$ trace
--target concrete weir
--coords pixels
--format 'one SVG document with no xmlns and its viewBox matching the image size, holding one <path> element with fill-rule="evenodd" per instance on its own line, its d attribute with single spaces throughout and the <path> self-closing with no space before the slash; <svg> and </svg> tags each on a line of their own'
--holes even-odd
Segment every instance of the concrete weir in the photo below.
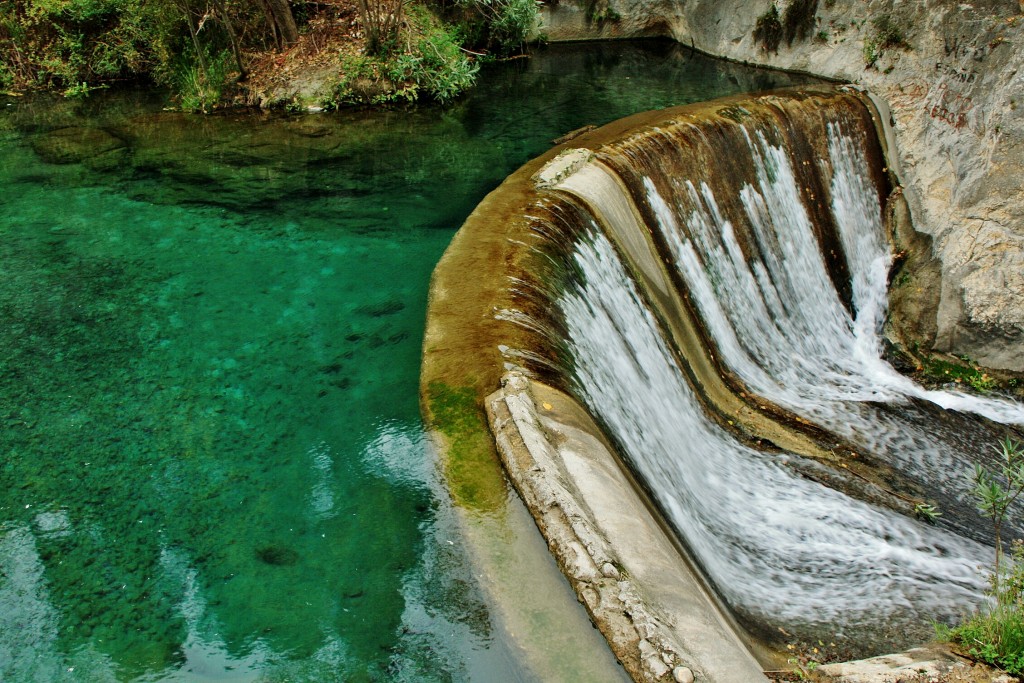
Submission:
<svg viewBox="0 0 1024 683">
<path fill-rule="evenodd" d="M 502 388 L 488 397 L 486 407 L 503 464 L 580 599 L 618 657 L 635 680 L 708 681 L 746 683 L 766 679 L 707 590 L 653 516 L 588 414 L 566 394 L 513 372 L 502 379 Z"/>
<path fill-rule="evenodd" d="M 551 187 L 588 160 L 591 151 L 637 127 L 653 124 L 675 115 L 696 116 L 736 104 L 741 97 L 635 115 L 587 133 L 527 163 L 482 201 L 454 238 L 432 277 L 421 373 L 421 404 L 427 424 L 440 448 L 440 462 L 458 504 L 494 515 L 493 502 L 504 495 L 488 490 L 504 486 L 500 475 L 478 476 L 499 463 L 526 504 L 578 598 L 630 676 L 639 681 L 714 681 L 744 683 L 767 679 L 716 601 L 631 481 L 599 429 L 582 406 L 566 394 L 515 371 L 506 356 L 510 349 L 529 349 L 536 335 L 506 317 L 517 305 L 513 284 L 517 274 L 532 267 L 537 257 L 531 246 L 535 242 L 526 213 L 545 186 Z M 450 397 L 461 391 L 473 400 L 455 413 Z"/>
<path fill-rule="evenodd" d="M 577 598 L 629 676 L 638 681 L 763 681 L 762 664 L 751 653 L 733 614 L 772 651 L 794 641 L 843 640 L 848 652 L 869 654 L 920 644 L 928 617 L 940 622 L 977 604 L 984 587 L 975 570 L 982 551 L 967 511 L 946 496 L 943 525 L 928 525 L 914 517 L 915 506 L 952 488 L 944 476 L 966 469 L 974 451 L 944 433 L 934 411 L 974 413 L 1004 425 L 1024 425 L 1024 407 L 1004 401 L 922 389 L 894 371 L 880 356 L 879 331 L 885 308 L 889 239 L 900 240 L 882 219 L 900 193 L 877 139 L 879 114 L 863 94 L 844 86 L 818 86 L 732 98 L 636 115 L 575 138 L 522 167 L 481 203 L 455 237 L 432 278 L 421 378 L 422 407 L 456 503 L 485 515 L 502 515 L 507 477 L 521 497 Z M 978 429 L 974 442 L 990 438 L 988 425 L 957 416 L 956 433 Z M 924 465 L 900 457 L 921 452 Z"/>
</svg>

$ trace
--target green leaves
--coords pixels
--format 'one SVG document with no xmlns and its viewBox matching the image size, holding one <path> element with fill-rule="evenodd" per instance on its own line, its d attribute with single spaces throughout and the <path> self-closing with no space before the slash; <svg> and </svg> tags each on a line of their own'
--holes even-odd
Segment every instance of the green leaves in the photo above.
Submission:
<svg viewBox="0 0 1024 683">
<path fill-rule="evenodd" d="M 976 465 L 972 476 L 973 494 L 980 512 L 997 524 L 1001 524 L 1009 507 L 1024 490 L 1024 451 L 1019 444 L 1006 437 L 1000 444 L 1001 464 L 999 473 L 994 474 L 980 464 Z"/>
<path fill-rule="evenodd" d="M 137 77 L 150 69 L 155 61 L 154 46 L 158 41 L 151 5 L 140 0 L 10 0 L 0 4 L 0 72 L 7 72 L 12 85 L 57 87 L 73 96 L 81 96 L 105 81 Z"/>
<path fill-rule="evenodd" d="M 995 595 L 998 605 L 1002 605 L 1006 596 L 1000 589 L 1000 582 L 1003 571 L 1002 560 L 1003 556 L 1001 530 L 1010 507 L 1024 490 L 1024 450 L 1020 444 L 1007 437 L 1000 444 L 998 450 L 1001 457 L 1000 468 L 997 473 L 993 473 L 980 464 L 976 464 L 972 477 L 972 494 L 982 515 L 992 520 L 995 540 L 995 557 L 992 577 Z"/>
<path fill-rule="evenodd" d="M 1019 445 L 1007 437 L 1000 445 L 999 451 L 1002 459 L 1000 471 L 998 475 L 992 473 L 982 465 L 977 464 L 973 475 L 974 491 L 978 501 L 979 509 L 988 517 L 994 512 L 1003 512 L 1008 504 L 1024 487 L 1024 453 Z M 998 480 L 1001 475 L 1002 481 Z"/>
<path fill-rule="evenodd" d="M 508 55 L 521 50 L 539 24 L 540 0 L 455 0 L 453 6 L 462 10 L 464 14 L 462 26 L 470 46 L 500 55 Z M 603 18 L 609 19 L 618 14 L 605 3 Z"/>
<path fill-rule="evenodd" d="M 936 507 L 934 505 L 922 502 L 915 505 L 914 510 L 915 516 L 923 521 L 933 524 L 937 521 L 938 517 L 942 516 L 941 511 Z"/>
<path fill-rule="evenodd" d="M 333 105 L 363 102 L 383 104 L 391 102 L 415 102 L 423 95 L 440 102 L 450 101 L 474 84 L 479 65 L 460 48 L 461 39 L 458 30 L 443 23 L 421 6 L 415 5 L 408 8 L 406 24 L 398 42 L 399 47 L 384 56 L 367 55 L 343 60 L 342 76 L 335 88 Z"/>
<path fill-rule="evenodd" d="M 1024 490 L 1024 448 L 1006 436 L 997 449 L 1000 455 L 998 471 L 994 472 L 977 463 L 971 476 L 972 488 L 971 492 L 982 515 L 992 520 L 995 539 L 995 560 L 992 575 L 992 595 L 995 599 L 995 607 L 983 612 L 976 613 L 948 633 L 951 638 L 962 645 L 973 657 L 1002 667 L 1011 673 L 1024 673 L 1024 578 L 1024 544 L 1016 540 L 1013 545 L 1013 561 L 1004 570 L 1001 530 L 1010 508 Z"/>
<path fill-rule="evenodd" d="M 777 53 L 783 36 L 783 28 L 779 11 L 777 5 L 773 3 L 768 10 L 758 18 L 753 33 L 753 37 L 755 41 L 760 43 L 765 51 Z"/>
</svg>

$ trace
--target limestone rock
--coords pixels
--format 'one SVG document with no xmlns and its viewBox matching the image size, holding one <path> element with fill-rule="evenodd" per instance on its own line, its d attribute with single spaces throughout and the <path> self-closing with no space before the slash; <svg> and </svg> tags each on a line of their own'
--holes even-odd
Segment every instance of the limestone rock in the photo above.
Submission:
<svg viewBox="0 0 1024 683">
<path fill-rule="evenodd" d="M 693 673 L 689 668 L 680 666 L 675 668 L 673 671 L 673 676 L 676 683 L 693 683 L 695 679 Z"/>
<path fill-rule="evenodd" d="M 984 681 L 994 683 L 1008 683 L 1015 679 L 983 665 L 972 665 L 941 649 L 919 648 L 902 653 L 885 655 L 862 660 L 823 665 L 817 669 L 817 673 L 839 683 L 884 683 L 889 681 L 912 680 L 961 681 L 965 683 L 980 683 Z"/>
</svg>

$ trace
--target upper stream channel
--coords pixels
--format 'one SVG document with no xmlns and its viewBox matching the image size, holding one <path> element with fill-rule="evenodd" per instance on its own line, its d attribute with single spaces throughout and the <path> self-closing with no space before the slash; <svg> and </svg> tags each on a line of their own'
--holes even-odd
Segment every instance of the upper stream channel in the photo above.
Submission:
<svg viewBox="0 0 1024 683">
<path fill-rule="evenodd" d="M 451 237 L 478 201 L 508 174 L 568 131 L 650 109 L 805 82 L 803 78 L 709 60 L 671 42 L 553 46 L 533 50 L 530 57 L 483 68 L 477 89 L 450 106 L 387 111 L 290 115 L 235 111 L 203 116 L 162 111 L 163 97 L 149 93 L 95 93 L 80 101 L 5 97 L 0 100 L 0 630 L 0 681 L 398 681 L 537 680 L 482 589 L 418 416 L 418 373 L 428 278 Z M 593 633 L 550 643 L 568 667 L 622 676 Z"/>
</svg>

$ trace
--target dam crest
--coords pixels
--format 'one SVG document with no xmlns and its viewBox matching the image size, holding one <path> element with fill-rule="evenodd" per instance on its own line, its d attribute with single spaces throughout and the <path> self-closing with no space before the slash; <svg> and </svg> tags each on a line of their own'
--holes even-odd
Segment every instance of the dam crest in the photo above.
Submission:
<svg viewBox="0 0 1024 683">
<path fill-rule="evenodd" d="M 782 637 L 837 640 L 851 652 L 864 655 L 923 642 L 936 622 L 947 622 L 982 603 L 990 534 L 965 493 L 968 472 L 998 440 L 1024 426 L 1024 407 L 1010 400 L 921 387 L 893 369 L 886 358 L 887 287 L 898 239 L 893 217 L 900 196 L 879 141 L 877 116 L 866 96 L 845 88 L 808 88 L 725 100 L 632 117 L 571 141 L 573 150 L 557 150 L 521 170 L 485 201 L 464 228 L 468 240 L 485 229 L 502 234 L 505 270 L 484 320 L 467 315 L 463 336 L 486 347 L 468 362 L 481 399 L 503 379 L 504 387 L 485 401 L 501 458 L 581 600 L 634 678 L 656 680 L 681 667 L 720 672 L 710 680 L 751 680 L 739 654 L 724 655 L 702 637 L 739 645 L 730 634 L 738 624 L 755 638 L 781 644 Z M 674 585 L 662 574 L 671 560 L 630 538 L 628 504 L 592 491 L 620 465 L 630 493 L 666 536 L 684 580 Z M 424 381 L 453 381 L 450 368 L 440 373 L 438 337 L 428 329 Z M 925 505 L 943 511 L 936 521 L 914 514 Z"/>
</svg>

